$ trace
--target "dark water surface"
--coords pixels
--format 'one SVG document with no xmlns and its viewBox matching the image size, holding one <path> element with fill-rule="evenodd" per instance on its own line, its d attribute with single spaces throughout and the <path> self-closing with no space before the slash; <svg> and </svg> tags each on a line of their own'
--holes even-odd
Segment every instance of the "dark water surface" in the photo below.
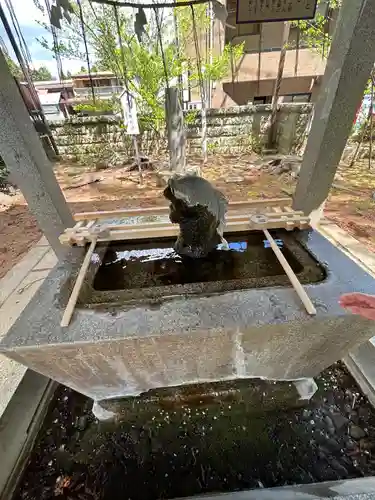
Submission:
<svg viewBox="0 0 375 500">
<path fill-rule="evenodd" d="M 114 244 L 109 247 L 94 280 L 94 289 L 101 291 L 156 287 L 172 285 L 182 285 L 192 283 L 257 279 L 261 281 L 264 278 L 285 275 L 283 269 L 271 248 L 265 248 L 265 237 L 261 231 L 239 235 L 228 236 L 229 250 L 217 249 L 205 258 L 199 259 L 181 258 L 173 249 L 173 240 L 166 241 L 157 248 L 144 244 L 134 248 L 128 244 Z M 303 266 L 287 246 L 282 243 L 281 250 L 295 273 L 299 273 L 303 270 Z"/>
<path fill-rule="evenodd" d="M 160 410 L 145 421 L 106 425 L 97 423 L 90 411 L 92 401 L 60 385 L 39 436 L 15 500 L 79 499 L 112 500 L 118 499 L 153 500 L 159 498 L 171 498 L 215 492 L 221 492 L 369 476 L 375 474 L 375 411 L 342 364 L 337 364 L 323 372 L 317 379 L 319 390 L 309 405 L 297 410 L 263 412 L 236 412 L 230 404 L 210 407 L 186 406 L 181 414 Z"/>
</svg>

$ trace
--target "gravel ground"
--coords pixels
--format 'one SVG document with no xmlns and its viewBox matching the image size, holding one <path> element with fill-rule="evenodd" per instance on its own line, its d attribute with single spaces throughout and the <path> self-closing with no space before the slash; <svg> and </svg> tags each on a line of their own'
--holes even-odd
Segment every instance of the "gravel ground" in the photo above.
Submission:
<svg viewBox="0 0 375 500">
<path fill-rule="evenodd" d="M 375 475 L 375 412 L 343 365 L 337 364 L 323 372 L 317 379 L 319 390 L 307 407 L 296 410 L 235 415 L 227 408 L 219 413 L 213 409 L 204 412 L 201 408 L 186 408 L 184 420 L 173 421 L 173 416 L 161 411 L 148 423 L 105 425 L 97 423 L 90 411 L 91 401 L 83 396 L 61 386 L 57 392 L 14 500 L 78 499 L 85 500 L 141 499 L 170 498 L 208 493 L 326 481 Z"/>
</svg>

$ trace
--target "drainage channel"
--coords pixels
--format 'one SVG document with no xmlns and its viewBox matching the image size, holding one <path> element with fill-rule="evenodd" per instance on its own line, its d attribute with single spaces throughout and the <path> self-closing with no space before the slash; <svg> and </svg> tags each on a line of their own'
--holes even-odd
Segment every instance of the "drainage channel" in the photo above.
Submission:
<svg viewBox="0 0 375 500">
<path fill-rule="evenodd" d="M 375 411 L 343 363 L 337 363 L 317 377 L 318 391 L 307 406 L 298 409 L 258 412 L 237 412 L 230 404 L 210 407 L 196 406 L 184 407 L 182 415 L 165 409 L 143 416 L 136 422 L 98 423 L 91 412 L 92 401 L 62 386 L 58 386 L 51 399 L 45 397 L 39 433 L 29 438 L 35 445 L 25 447 L 24 460 L 18 460 L 17 470 L 13 474 L 13 488 L 8 486 L 7 500 L 43 500 L 59 498 L 107 500 L 116 498 L 141 499 L 192 497 L 232 492 L 233 498 L 289 498 L 293 490 L 293 498 L 328 498 L 361 492 L 375 499 L 375 487 L 371 476 L 375 475 Z"/>
</svg>

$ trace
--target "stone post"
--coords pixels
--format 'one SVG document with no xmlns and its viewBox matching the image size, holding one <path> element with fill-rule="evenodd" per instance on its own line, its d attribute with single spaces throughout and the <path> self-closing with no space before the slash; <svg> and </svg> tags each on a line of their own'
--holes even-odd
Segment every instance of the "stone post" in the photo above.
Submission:
<svg viewBox="0 0 375 500">
<path fill-rule="evenodd" d="M 338 21 L 319 96 L 315 108 L 314 117 L 304 156 L 294 199 L 294 208 L 312 216 L 315 221 L 319 218 L 332 183 L 344 148 L 352 127 L 357 107 L 361 101 L 366 84 L 374 64 L 375 56 L 375 0 L 350 0 L 343 2 Z"/>
<path fill-rule="evenodd" d="M 0 50 L 0 153 L 11 175 L 11 178 L 21 190 L 31 211 L 56 254 L 61 259 L 67 250 L 60 243 L 58 237 L 65 228 L 74 224 L 71 213 L 55 177 L 51 163 L 48 159 L 14 79 L 10 73 L 4 56 Z"/>
<path fill-rule="evenodd" d="M 170 160 L 170 170 L 177 172 L 183 172 L 185 169 L 186 154 L 185 150 L 186 140 L 186 136 L 184 126 L 183 110 L 180 101 L 178 88 L 174 87 L 166 89 L 166 116 L 168 139 L 168 144 Z"/>
</svg>

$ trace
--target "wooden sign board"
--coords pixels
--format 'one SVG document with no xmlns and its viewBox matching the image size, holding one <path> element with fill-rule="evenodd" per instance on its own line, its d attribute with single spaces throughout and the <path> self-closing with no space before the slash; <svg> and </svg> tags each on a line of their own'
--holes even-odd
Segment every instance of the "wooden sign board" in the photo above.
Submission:
<svg viewBox="0 0 375 500">
<path fill-rule="evenodd" d="M 236 20 L 237 24 L 257 23 L 309 19 L 314 19 L 318 0 L 237 0 L 237 7 Z"/>
</svg>

